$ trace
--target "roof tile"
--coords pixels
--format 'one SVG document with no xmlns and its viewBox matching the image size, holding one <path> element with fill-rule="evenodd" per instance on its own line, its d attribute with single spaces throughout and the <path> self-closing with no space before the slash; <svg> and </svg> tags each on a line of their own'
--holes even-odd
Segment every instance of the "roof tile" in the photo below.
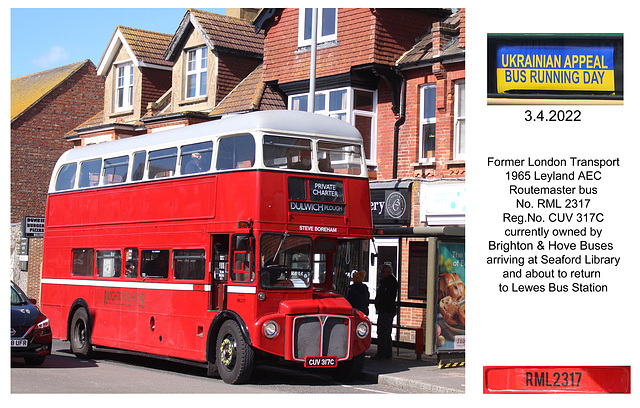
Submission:
<svg viewBox="0 0 640 408">
<path fill-rule="evenodd" d="M 119 30 L 138 60 L 144 62 L 159 65 L 170 66 L 174 63 L 165 60 L 163 56 L 171 41 L 172 35 L 121 26 L 117 26 Z"/>
<path fill-rule="evenodd" d="M 264 34 L 261 32 L 255 33 L 254 28 L 249 21 L 242 19 L 217 14 L 194 9 L 189 9 L 189 11 L 212 42 L 216 48 L 217 47 L 261 55 L 263 54 L 264 42 Z"/>
<path fill-rule="evenodd" d="M 80 62 L 24 76 L 16 78 L 11 80 L 11 122 L 32 106 L 42 99 L 58 86 L 80 69 L 87 63 L 91 64 L 90 60 Z"/>
</svg>

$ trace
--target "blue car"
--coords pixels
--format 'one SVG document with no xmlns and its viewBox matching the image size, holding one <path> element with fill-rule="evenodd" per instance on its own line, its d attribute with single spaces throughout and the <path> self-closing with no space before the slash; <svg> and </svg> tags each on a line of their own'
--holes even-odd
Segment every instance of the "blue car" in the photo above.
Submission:
<svg viewBox="0 0 640 408">
<path fill-rule="evenodd" d="M 34 299 L 29 299 L 19 287 L 11 280 L 11 357 L 19 357 L 24 358 L 26 365 L 41 365 L 44 361 L 46 356 L 51 353 L 52 335 L 49 319 L 36 307 Z"/>
</svg>

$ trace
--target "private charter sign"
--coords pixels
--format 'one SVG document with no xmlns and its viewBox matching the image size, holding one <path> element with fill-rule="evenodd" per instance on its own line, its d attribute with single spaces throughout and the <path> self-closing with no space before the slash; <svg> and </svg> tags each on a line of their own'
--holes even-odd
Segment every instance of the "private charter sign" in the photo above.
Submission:
<svg viewBox="0 0 640 408">
<path fill-rule="evenodd" d="M 548 46 L 502 45 L 497 48 L 497 92 L 502 93 L 515 90 L 583 91 L 596 91 L 611 92 L 615 91 L 614 46 L 582 46 L 578 47 L 568 46 Z"/>
</svg>

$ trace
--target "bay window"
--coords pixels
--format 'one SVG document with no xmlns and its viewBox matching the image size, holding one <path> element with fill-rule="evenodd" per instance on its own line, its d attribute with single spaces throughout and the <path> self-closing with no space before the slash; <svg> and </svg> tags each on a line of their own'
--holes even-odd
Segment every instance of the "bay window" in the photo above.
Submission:
<svg viewBox="0 0 640 408">
<path fill-rule="evenodd" d="M 347 87 L 320 91 L 317 91 L 315 97 L 315 113 L 323 114 L 337 118 L 353 125 L 359 130 L 363 138 L 365 159 L 369 165 L 375 165 L 376 151 L 376 132 L 377 92 L 369 90 Z M 289 110 L 308 111 L 308 93 L 289 96 Z"/>
</svg>

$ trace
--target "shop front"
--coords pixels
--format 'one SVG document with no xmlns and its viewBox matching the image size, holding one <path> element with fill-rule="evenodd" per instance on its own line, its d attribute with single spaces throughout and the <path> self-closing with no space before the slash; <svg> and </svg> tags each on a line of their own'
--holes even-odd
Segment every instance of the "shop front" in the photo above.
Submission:
<svg viewBox="0 0 640 408">
<path fill-rule="evenodd" d="M 417 343 L 416 335 L 424 333 L 424 354 L 432 355 L 465 352 L 465 299 L 465 182 L 454 182 L 440 183 L 414 180 L 378 183 L 371 183 L 371 205 L 374 228 L 374 236 L 371 247 L 371 261 L 369 271 L 372 300 L 375 296 L 377 271 L 383 263 L 390 264 L 399 283 L 397 325 L 398 329 L 394 335 L 396 340 L 405 343 Z M 370 314 L 375 317 L 375 310 L 372 304 Z"/>
</svg>

